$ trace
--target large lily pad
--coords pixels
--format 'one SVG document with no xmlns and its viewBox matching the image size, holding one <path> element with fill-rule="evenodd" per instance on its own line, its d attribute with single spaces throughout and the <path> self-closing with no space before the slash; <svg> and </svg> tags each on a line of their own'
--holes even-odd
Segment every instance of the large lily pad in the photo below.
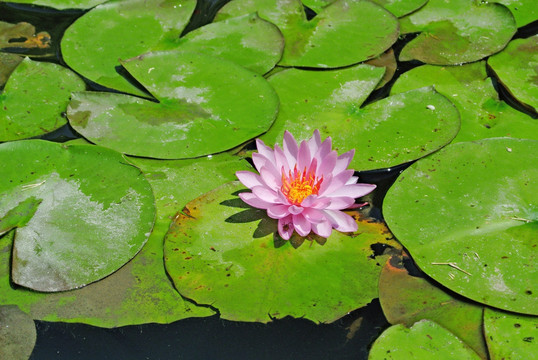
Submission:
<svg viewBox="0 0 538 360">
<path fill-rule="evenodd" d="M 518 39 L 511 41 L 503 51 L 489 58 L 488 63 L 500 80 L 516 99 L 529 107 L 536 113 L 538 108 L 538 35 L 524 39 Z"/>
<path fill-rule="evenodd" d="M 450 142 L 458 132 L 460 122 L 458 112 L 451 102 L 431 88 L 425 88 L 411 91 L 380 100 L 363 108 L 359 107 L 382 76 L 382 69 L 360 65 L 353 68 L 321 72 L 305 70 L 291 69 L 277 73 L 269 79 L 281 99 L 279 116 L 269 131 L 261 137 L 267 143 L 273 144 L 282 138 L 285 130 L 292 132 L 298 138 L 308 138 L 314 129 L 319 129 L 322 136 L 332 136 L 335 148 L 341 149 L 355 148 L 356 154 L 350 166 L 356 170 L 368 170 L 392 167 L 425 156 Z"/>
<path fill-rule="evenodd" d="M 397 17 L 401 17 L 414 11 L 418 9 L 424 5 L 428 0 L 369 0 L 372 2 L 382 6 L 387 10 Z M 336 1 L 337 0 L 302 0 L 302 3 L 317 13 L 321 11 L 323 8 Z"/>
<path fill-rule="evenodd" d="M 109 275 L 130 260 L 144 245 L 153 226 L 155 212 L 151 188 L 138 169 L 126 163 L 120 154 L 104 148 L 83 145 L 67 147 L 57 144 L 36 140 L 5 143 L 0 146 L 0 155 L 4 170 L 0 183 L 0 213 L 2 218 L 7 214 L 11 219 L 18 210 L 24 220 L 17 229 L 12 258 L 12 280 L 17 284 L 39 291 L 63 291 L 83 286 Z M 19 210 L 29 208 L 33 216 L 28 221 L 28 212 Z"/>
<path fill-rule="evenodd" d="M 495 0 L 495 2 L 502 4 L 509 8 L 513 15 L 516 21 L 517 27 L 521 27 L 531 23 L 538 20 L 538 8 L 534 0 Z"/>
<path fill-rule="evenodd" d="M 491 360 L 500 360 L 533 359 L 538 353 L 538 332 L 538 318 L 534 316 L 525 316 L 486 308 L 484 314 L 484 329 Z"/>
<path fill-rule="evenodd" d="M 369 355 L 369 360 L 381 360 L 434 359 L 442 360 L 465 359 L 479 360 L 481 358 L 456 336 L 441 326 L 432 321 L 426 320 L 421 320 L 413 325 L 410 329 L 401 324 L 392 326 L 383 332 L 379 338 L 374 343 Z"/>
<path fill-rule="evenodd" d="M 251 72 L 232 62 L 197 53 L 168 51 L 150 53 L 123 63 L 126 69 L 150 91 L 160 102 L 156 102 L 126 95 L 94 92 L 74 93 L 67 112 L 70 123 L 76 131 L 92 142 L 132 155 L 170 159 L 197 157 L 230 149 L 266 131 L 274 121 L 278 108 L 278 97 L 272 88 L 262 76 Z"/>
<path fill-rule="evenodd" d="M 128 59 L 146 52 L 165 43 L 175 42 L 187 24 L 196 5 L 196 0 L 184 0 L 180 2 L 164 0 L 114 0 L 97 6 L 79 18 L 66 30 L 61 42 L 61 50 L 64 61 L 74 70 L 90 80 L 100 85 L 117 90 L 144 96 L 148 95 L 119 75 L 117 68 L 121 65 L 119 59 Z"/>
<path fill-rule="evenodd" d="M 8 360 L 27 360 L 30 356 L 35 345 L 37 335 L 35 325 L 33 320 L 14 305 L 0 306 L 0 358 Z"/>
<path fill-rule="evenodd" d="M 393 15 L 378 5 L 368 1 L 349 1 L 338 0 L 326 7 L 311 20 L 307 20 L 301 0 L 233 0 L 220 9 L 216 17 L 216 21 L 257 11 L 261 17 L 273 23 L 278 26 L 285 38 L 285 48 L 279 65 L 328 68 L 345 66 L 376 57 L 385 51 L 398 39 L 398 21 Z"/>
<path fill-rule="evenodd" d="M 249 14 L 206 25 L 193 31 L 180 38 L 174 47 L 184 51 L 201 52 L 230 60 L 260 74 L 264 74 L 273 68 L 281 58 L 284 46 L 284 38 L 276 26 L 269 22 L 260 18 L 255 14 Z"/>
<path fill-rule="evenodd" d="M 463 341 L 484 359 L 488 358 L 482 323 L 483 307 L 471 302 L 465 302 L 446 291 L 434 285 L 424 277 L 410 275 L 403 264 L 402 256 L 393 255 L 385 265 L 380 275 L 379 284 L 379 300 L 386 318 L 392 324 L 403 324 L 410 328 L 415 322 L 425 319 L 433 321 L 451 332 Z"/>
<path fill-rule="evenodd" d="M 402 50 L 399 57 L 401 61 L 418 60 L 429 64 L 446 65 L 454 65 L 478 60 L 502 50 L 510 40 L 517 30 L 514 18 L 509 9 L 500 4 L 465 0 L 455 0 L 448 2 L 441 0 L 429 0 L 427 4 L 416 12 L 400 19 L 401 33 L 420 32 L 419 36 L 408 43 Z"/>
<path fill-rule="evenodd" d="M 70 70 L 53 63 L 37 62 L 25 58 L 12 73 L 3 91 L 0 95 L 0 142 L 5 141 L 17 140 L 45 134 L 59 128 L 67 123 L 64 113 L 70 98 L 71 91 L 81 91 L 85 89 L 85 84 L 77 75 Z"/>
<path fill-rule="evenodd" d="M 423 65 L 406 72 L 400 76 L 391 89 L 391 95 L 427 86 L 434 86 L 437 91 L 451 100 L 457 108 L 461 116 L 461 128 L 457 135 L 452 142 L 475 140 L 493 137 L 504 137 L 527 138 L 538 140 L 538 122 L 528 115 L 516 110 L 500 99 L 493 86 L 491 78 L 487 77 L 485 61 L 454 67 L 443 67 L 431 65 Z"/>
<path fill-rule="evenodd" d="M 523 313 L 536 314 L 538 297 L 538 273 L 536 269 L 536 249 L 538 238 L 538 189 L 535 180 L 538 175 L 538 141 L 502 138 L 452 144 L 438 152 L 411 165 L 389 190 L 384 200 L 383 212 L 386 222 L 397 238 L 408 250 L 420 268 L 427 274 L 451 290 L 476 301 L 500 308 Z"/>
<path fill-rule="evenodd" d="M 245 189 L 239 182 L 233 182 L 222 186 L 187 204 L 183 212 L 178 214 L 165 239 L 165 266 L 180 294 L 198 303 L 210 305 L 219 310 L 222 318 L 231 320 L 268 322 L 273 318 L 282 318 L 286 316 L 302 317 L 319 322 L 328 322 L 336 320 L 354 309 L 364 306 L 377 296 L 377 281 L 381 268 L 378 262 L 386 260 L 386 255 L 373 259 L 371 245 L 375 243 L 387 244 L 397 248 L 397 243 L 387 239 L 386 229 L 383 224 L 360 220 L 358 232 L 350 234 L 335 232 L 322 245 L 314 241 L 295 238 L 285 241 L 275 235 L 277 228 L 276 221 L 268 218 L 264 211 L 251 208 L 235 195 Z"/>
<path fill-rule="evenodd" d="M 143 249 L 128 263 L 116 272 L 104 279 L 77 290 L 59 293 L 47 294 L 31 292 L 21 288 L 14 289 L 9 286 L 9 267 L 10 241 L 0 241 L 0 291 L 0 303 L 16 303 L 33 318 L 47 321 L 80 322 L 102 327 L 115 327 L 127 325 L 147 323 L 168 323 L 188 317 L 196 317 L 212 315 L 213 311 L 206 307 L 198 307 L 183 299 L 174 288 L 165 271 L 163 264 L 163 239 L 176 212 L 190 200 L 222 184 L 235 178 L 235 171 L 251 169 L 247 162 L 229 154 L 226 153 L 197 159 L 169 161 L 135 158 L 128 159 L 142 169 L 154 192 L 157 211 L 156 222 L 151 235 Z"/>
</svg>

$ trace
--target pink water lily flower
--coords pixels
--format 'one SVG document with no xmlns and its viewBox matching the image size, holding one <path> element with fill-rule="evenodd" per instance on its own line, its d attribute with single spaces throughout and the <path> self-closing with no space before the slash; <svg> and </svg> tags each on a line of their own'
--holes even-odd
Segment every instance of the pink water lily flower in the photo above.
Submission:
<svg viewBox="0 0 538 360">
<path fill-rule="evenodd" d="M 355 206 L 355 199 L 371 192 L 376 186 L 371 184 L 358 184 L 353 170 L 347 168 L 353 158 L 354 149 L 338 156 L 336 151 L 332 150 L 330 136 L 321 142 L 320 134 L 317 129 L 311 138 L 298 144 L 290 132 L 285 131 L 282 149 L 276 144 L 274 150 L 264 144 L 262 140 L 256 139 L 258 153 L 253 153 L 252 158 L 259 175 L 248 171 L 235 172 L 238 179 L 252 191 L 238 194 L 242 200 L 255 208 L 266 209 L 269 217 L 278 220 L 278 232 L 282 238 L 288 240 L 295 230 L 300 236 L 306 236 L 312 231 L 319 236 L 327 238 L 331 235 L 333 229 L 344 232 L 357 231 L 357 223 L 351 216 L 341 211 Z"/>
</svg>

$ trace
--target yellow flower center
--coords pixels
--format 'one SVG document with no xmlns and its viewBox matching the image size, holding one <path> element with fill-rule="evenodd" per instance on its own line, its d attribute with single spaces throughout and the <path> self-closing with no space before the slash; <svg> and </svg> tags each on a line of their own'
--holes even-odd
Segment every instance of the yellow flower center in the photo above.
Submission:
<svg viewBox="0 0 538 360">
<path fill-rule="evenodd" d="M 288 200 L 295 205 L 300 205 L 305 198 L 313 194 L 318 194 L 319 189 L 324 178 L 317 178 L 314 172 L 307 172 L 306 167 L 301 173 L 297 169 L 296 165 L 293 171 L 289 170 L 288 176 L 282 171 L 282 185 L 281 190 Z"/>
</svg>

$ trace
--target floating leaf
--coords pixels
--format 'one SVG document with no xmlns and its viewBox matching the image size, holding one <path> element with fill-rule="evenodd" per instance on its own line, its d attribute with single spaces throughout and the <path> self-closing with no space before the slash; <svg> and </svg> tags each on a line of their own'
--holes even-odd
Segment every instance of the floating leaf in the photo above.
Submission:
<svg viewBox="0 0 538 360">
<path fill-rule="evenodd" d="M 108 0 L 8 0 L 12 3 L 26 4 L 30 4 L 51 7 L 59 10 L 74 9 L 89 9 L 99 4 L 106 2 Z"/>
<path fill-rule="evenodd" d="M 504 312 L 486 308 L 484 314 L 484 329 L 490 355 L 492 360 L 501 360 L 532 359 L 536 356 L 538 347 L 537 345 L 538 339 L 537 335 L 538 325 L 538 318 L 534 316 L 527 316 Z"/>
<path fill-rule="evenodd" d="M 354 170 L 369 170 L 391 167 L 417 159 L 439 149 L 451 141 L 458 132 L 460 122 L 458 112 L 451 102 L 431 88 L 424 88 L 382 99 L 363 108 L 359 107 L 382 76 L 382 70 L 363 65 L 352 68 L 329 71 L 314 71 L 291 69 L 277 73 L 269 79 L 281 99 L 279 116 L 269 131 L 261 137 L 266 143 L 273 144 L 282 137 L 285 130 L 292 132 L 298 139 L 306 139 L 314 129 L 319 128 L 322 136 L 332 136 L 335 149 L 348 149 L 355 148 L 356 154 L 350 165 Z"/>
<path fill-rule="evenodd" d="M 522 112 L 517 111 L 500 99 L 492 83 L 492 79 L 486 75 L 485 61 L 454 67 L 444 67 L 429 65 L 420 66 L 402 74 L 394 84 L 391 90 L 392 94 L 399 93 L 427 86 L 434 86 L 437 91 L 451 100 L 457 108 L 461 116 L 461 128 L 452 142 L 475 140 L 493 137 L 503 137 L 528 138 L 538 140 L 538 122 Z"/>
<path fill-rule="evenodd" d="M 19 64 L 24 58 L 21 56 L 14 54 L 4 53 L 0 52 L 0 90 L 3 88 L 8 79 L 11 74 Z"/>
<path fill-rule="evenodd" d="M 279 65 L 328 68 L 346 66 L 376 57 L 385 51 L 398 39 L 398 21 L 394 16 L 380 6 L 368 1 L 350 1 L 338 0 L 326 7 L 311 20 L 307 20 L 301 0 L 235 0 L 226 4 L 219 12 L 216 17 L 216 21 L 249 13 L 258 12 L 260 16 L 278 26 L 285 38 L 285 48 Z"/>
<path fill-rule="evenodd" d="M 25 360 L 29 358 L 34 348 L 37 336 L 34 321 L 24 313 L 15 305 L 0 306 L 0 359 L 13 360 Z"/>
<path fill-rule="evenodd" d="M 428 279 L 422 277 L 410 275 L 404 266 L 402 257 L 393 255 L 385 265 L 380 275 L 379 284 L 379 299 L 384 313 L 388 321 L 392 324 L 403 324 L 408 327 L 420 320 L 427 319 L 435 322 L 451 332 L 462 340 L 484 359 L 488 357 L 483 332 L 482 321 L 483 307 L 470 302 L 464 302 L 438 287 L 434 286 Z"/>
<path fill-rule="evenodd" d="M 397 68 L 397 64 L 393 49 L 389 49 L 389 50 L 382 54 L 378 57 L 370 60 L 364 63 L 366 64 L 378 67 L 385 68 L 385 73 L 382 79 L 375 88 L 378 89 L 382 87 L 388 83 L 393 77 L 395 73 Z"/>
<path fill-rule="evenodd" d="M 34 214 L 31 220 L 25 219 L 25 224 L 17 228 L 12 258 L 12 279 L 15 283 L 39 291 L 61 291 L 80 287 L 109 275 L 127 262 L 142 248 L 152 228 L 155 215 L 151 188 L 138 169 L 126 163 L 120 154 L 104 148 L 83 145 L 66 147 L 60 144 L 32 140 L 0 144 L 0 160 L 5 168 L 0 183 L 0 217 L 12 214 L 15 207 L 19 208 L 29 199 L 34 199 L 31 203 Z"/>
<path fill-rule="evenodd" d="M 372 2 L 384 7 L 387 10 L 397 17 L 401 17 L 416 10 L 424 5 L 428 0 L 404 0 L 406 1 L 398 0 L 369 0 Z M 321 11 L 324 7 L 336 1 L 334 0 L 302 0 L 303 4 L 311 9 L 316 13 Z"/>
<path fill-rule="evenodd" d="M 538 35 L 524 39 L 518 39 L 511 41 L 503 51 L 489 58 L 488 63 L 500 80 L 516 99 L 532 109 L 536 114 L 538 109 Z"/>
<path fill-rule="evenodd" d="M 517 30 L 514 18 L 510 11 L 504 6 L 500 4 L 465 0 L 455 0 L 448 2 L 441 0 L 429 0 L 427 4 L 419 10 L 401 19 L 400 24 L 402 33 L 420 32 L 419 36 L 408 43 L 402 50 L 399 57 L 401 61 L 418 60 L 429 64 L 446 65 L 455 65 L 478 60 L 502 50 L 510 40 Z"/>
<path fill-rule="evenodd" d="M 25 22 L 21 22 L 16 24 L 11 24 L 6 22 L 0 21 L 0 49 L 6 49 L 8 48 L 13 50 L 22 48 L 23 49 L 30 49 L 35 48 L 46 49 L 50 48 L 50 35 L 46 32 L 35 33 L 35 27 L 29 23 Z"/>
<path fill-rule="evenodd" d="M 421 270 L 449 289 L 476 301 L 500 308 L 523 313 L 536 314 L 538 297 L 538 273 L 535 268 L 536 249 L 538 238 L 538 189 L 535 180 L 538 175 L 538 141 L 502 138 L 452 144 L 438 152 L 418 161 L 405 170 L 388 192 L 384 200 L 383 213 L 389 227 L 400 242 L 406 247 Z"/>
<path fill-rule="evenodd" d="M 45 134 L 65 125 L 67 121 L 62 114 L 66 108 L 72 91 L 82 91 L 85 87 L 84 82 L 70 70 L 53 63 L 37 62 L 25 58 L 17 67 L 10 77 L 3 91 L 0 95 L 0 141 L 6 141 L 17 140 Z"/>
<path fill-rule="evenodd" d="M 236 196 L 237 192 L 245 190 L 240 183 L 233 181 L 189 203 L 176 218 L 165 239 L 165 266 L 179 293 L 199 304 L 209 304 L 219 310 L 222 318 L 231 320 L 268 322 L 272 318 L 282 318 L 286 316 L 302 317 L 319 322 L 332 322 L 354 309 L 364 306 L 377 296 L 377 281 L 381 268 L 378 262 L 386 260 L 386 254 L 373 259 L 371 245 L 377 243 L 398 247 L 397 243 L 387 239 L 386 229 L 382 224 L 359 220 L 359 231 L 352 234 L 344 234 L 335 231 L 325 242 L 295 238 L 285 241 L 276 235 L 276 221 L 267 217 L 264 211 L 251 208 Z"/>
<path fill-rule="evenodd" d="M 176 47 L 180 50 L 185 51 L 202 52 L 211 55 L 224 58 L 234 62 L 260 74 L 264 74 L 273 68 L 281 58 L 284 45 L 284 39 L 276 26 L 260 18 L 255 14 L 250 14 L 206 25 L 188 33 L 178 40 Z"/>
<path fill-rule="evenodd" d="M 481 358 L 456 336 L 441 326 L 429 320 L 421 320 L 408 329 L 403 325 L 394 325 L 384 331 L 378 339 L 374 342 L 369 355 L 369 360 L 375 360 L 382 359 L 386 360 L 429 359 L 447 360 L 460 359 L 469 359 L 478 360 Z"/>
<path fill-rule="evenodd" d="M 538 8 L 534 0 L 495 0 L 494 2 L 502 4 L 509 8 L 513 15 L 516 21 L 517 27 L 521 27 L 531 23 L 538 20 Z"/>
<path fill-rule="evenodd" d="M 105 3 L 97 6 L 79 18 L 66 30 L 61 43 L 62 57 L 69 67 L 97 84 L 117 90 L 143 96 L 148 95 L 121 77 L 116 68 L 120 66 L 119 59 L 127 59 L 147 52 L 165 43 L 175 42 L 185 27 L 195 7 L 196 0 L 186 0 L 179 2 L 165 0 L 119 0 Z"/>
<path fill-rule="evenodd" d="M 18 227 L 22 227 L 26 225 L 34 215 L 39 205 L 41 204 L 42 200 L 34 197 L 29 197 L 22 201 L 13 208 L 7 211 L 0 220 L 0 236 L 4 235 L 5 233 Z"/>
<path fill-rule="evenodd" d="M 230 149 L 266 131 L 274 121 L 278 108 L 278 98 L 273 89 L 264 78 L 228 61 L 196 53 L 168 51 L 149 53 L 124 63 L 125 68 L 146 87 L 160 102 L 155 102 L 121 94 L 90 92 L 74 93 L 67 112 L 70 123 L 74 129 L 92 142 L 132 155 L 167 159 L 196 157 Z"/>
</svg>

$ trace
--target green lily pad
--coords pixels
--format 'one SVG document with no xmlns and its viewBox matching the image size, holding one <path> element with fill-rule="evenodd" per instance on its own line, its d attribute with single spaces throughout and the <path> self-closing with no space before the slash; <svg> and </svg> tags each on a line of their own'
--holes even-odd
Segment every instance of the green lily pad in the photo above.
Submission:
<svg viewBox="0 0 538 360">
<path fill-rule="evenodd" d="M 62 114 L 66 109 L 72 91 L 81 91 L 85 89 L 85 84 L 77 75 L 68 69 L 52 63 L 38 62 L 25 58 L 17 67 L 10 76 L 3 91 L 0 95 L 0 142 L 5 141 L 17 140 L 42 135 L 57 129 L 68 122 Z"/>
<path fill-rule="evenodd" d="M 187 24 L 195 7 L 196 0 L 185 0 L 180 3 L 166 0 L 115 0 L 97 6 L 76 20 L 65 32 L 61 42 L 61 49 L 63 58 L 67 65 L 77 72 L 95 83 L 112 89 L 143 96 L 147 94 L 121 76 L 117 69 L 120 65 L 119 59 L 128 59 L 149 51 L 164 44 L 176 41 Z"/>
<path fill-rule="evenodd" d="M 513 15 L 516 21 L 517 27 L 521 27 L 531 23 L 538 20 L 538 8 L 534 0 L 495 0 L 494 2 L 502 4 L 509 8 Z"/>
<path fill-rule="evenodd" d="M 504 312 L 486 308 L 484 314 L 484 331 L 490 354 L 491 360 L 500 360 L 533 359 L 538 352 L 538 332 L 538 318 L 535 316 L 527 316 Z"/>
<path fill-rule="evenodd" d="M 11 74 L 24 58 L 21 56 L 15 54 L 5 53 L 0 53 L 0 90 L 2 90 L 9 77 Z"/>
<path fill-rule="evenodd" d="M 201 52 L 230 60 L 250 70 L 260 74 L 264 74 L 273 68 L 281 58 L 284 46 L 284 38 L 276 26 L 269 22 L 259 18 L 257 14 L 249 14 L 206 25 L 188 33 L 179 39 L 174 48 L 185 51 Z"/>
<path fill-rule="evenodd" d="M 0 359 L 13 360 L 25 360 L 29 358 L 35 345 L 37 336 L 35 325 L 33 320 L 14 305 L 0 306 Z"/>
<path fill-rule="evenodd" d="M 413 325 L 410 329 L 401 324 L 392 326 L 383 332 L 379 338 L 374 343 L 369 354 L 369 360 L 385 359 L 383 360 L 434 359 L 442 360 L 465 359 L 479 360 L 481 358 L 456 336 L 441 326 L 432 321 L 426 320 L 421 320 Z"/>
<path fill-rule="evenodd" d="M 66 292 L 46 294 L 27 291 L 23 288 L 12 289 L 9 282 L 9 267 L 10 241 L 0 239 L 0 264 L 4 264 L 0 269 L 0 303 L 16 303 L 26 312 L 35 319 L 51 321 L 80 322 L 102 327 L 114 327 L 146 323 L 168 323 L 189 317 L 209 316 L 215 313 L 207 307 L 198 307 L 183 299 L 175 289 L 165 272 L 163 264 L 163 239 L 176 212 L 190 200 L 224 183 L 235 179 L 235 171 L 252 169 L 247 162 L 238 157 L 225 153 L 203 158 L 171 161 L 135 158 L 128 159 L 142 169 L 154 192 L 157 212 L 155 225 L 151 235 L 143 249 L 129 262 L 116 272 L 106 278 L 82 288 Z M 208 173 L 212 176 L 200 176 Z"/>
<path fill-rule="evenodd" d="M 120 154 L 103 148 L 82 145 L 68 147 L 58 144 L 35 140 L 5 143 L 0 146 L 0 156 L 4 171 L 0 184 L 0 213 L 2 218 L 8 214 L 12 222 L 15 215 L 20 213 L 23 221 L 17 229 L 13 248 L 11 277 L 14 283 L 36 290 L 50 292 L 67 290 L 83 286 L 109 275 L 130 260 L 144 245 L 153 226 L 155 212 L 151 188 L 138 169 L 126 163 Z M 29 205 L 33 217 L 28 221 L 28 211 L 19 211 Z"/>
<path fill-rule="evenodd" d="M 227 18 L 252 13 L 257 11 L 261 17 L 277 25 L 285 38 L 285 48 L 279 65 L 325 68 L 341 67 L 353 64 L 376 57 L 385 51 L 398 39 L 398 21 L 393 15 L 380 6 L 368 1 L 350 1 L 338 0 L 326 7 L 311 20 L 307 20 L 301 0 L 232 0 L 219 10 L 215 20 L 219 21 Z"/>
<path fill-rule="evenodd" d="M 352 310 L 364 306 L 377 296 L 377 281 L 381 268 L 378 262 L 386 260 L 387 255 L 372 257 L 371 245 L 375 243 L 387 244 L 393 247 L 400 247 L 392 240 L 387 240 L 387 231 L 383 224 L 359 220 L 359 230 L 354 234 L 333 233 L 322 246 L 317 241 L 295 238 L 285 241 L 275 235 L 277 228 L 276 221 L 268 218 L 264 211 L 251 208 L 236 196 L 238 192 L 246 190 L 239 182 L 233 182 L 222 186 L 187 204 L 183 212 L 178 214 L 165 239 L 165 266 L 179 293 L 197 303 L 210 305 L 219 310 L 222 318 L 231 320 L 268 322 L 273 318 L 282 318 L 286 316 L 302 317 L 319 322 L 331 322 L 343 316 Z"/>
<path fill-rule="evenodd" d="M 90 141 L 131 155 L 169 159 L 197 157 L 230 149 L 264 132 L 271 126 L 278 110 L 278 97 L 272 88 L 262 76 L 253 73 L 232 62 L 197 53 L 169 51 L 149 53 L 124 63 L 125 68 L 146 87 L 160 102 L 155 102 L 121 94 L 90 92 L 74 93 L 66 113 L 72 127 Z"/>
<path fill-rule="evenodd" d="M 425 5 L 424 4 L 429 0 L 369 0 L 372 2 L 384 7 L 387 10 L 397 17 L 401 17 L 414 11 Z M 324 7 L 336 1 L 337 0 L 302 0 L 302 3 L 317 13 L 321 11 Z"/>
<path fill-rule="evenodd" d="M 8 0 L 12 3 L 25 4 L 30 4 L 44 6 L 54 8 L 59 10 L 74 9 L 89 9 L 97 5 L 104 3 L 109 0 Z"/>
<path fill-rule="evenodd" d="M 457 65 L 463 63 L 476 61 L 502 50 L 510 40 L 517 30 L 514 18 L 509 9 L 500 4 L 465 0 L 455 0 L 448 2 L 441 0 L 429 0 L 427 4 L 419 10 L 401 19 L 400 24 L 402 33 L 421 32 L 419 36 L 408 43 L 402 50 L 399 57 L 400 61 L 418 60 L 429 64 L 446 65 Z"/>
<path fill-rule="evenodd" d="M 538 107 L 538 35 L 524 39 L 518 39 L 511 41 L 504 50 L 488 59 L 488 64 L 493 70 L 500 80 L 516 99 L 532 109 L 536 114 Z"/>
<path fill-rule="evenodd" d="M 538 236 L 538 189 L 535 180 L 538 175 L 538 141 L 503 138 L 496 138 L 479 141 L 452 144 L 432 155 L 420 160 L 404 171 L 388 192 L 384 200 L 383 213 L 388 226 L 400 242 L 406 247 L 421 270 L 446 287 L 464 296 L 479 302 L 506 310 L 529 314 L 536 314 L 538 297 L 538 274 L 535 261 Z"/>
<path fill-rule="evenodd" d="M 417 321 L 425 319 L 435 322 L 451 332 L 463 341 L 485 360 L 488 356 L 482 324 L 483 307 L 471 302 L 466 302 L 435 286 L 425 278 L 417 276 L 411 276 L 404 267 L 401 256 L 393 255 L 385 265 L 380 275 L 379 284 L 379 300 L 386 318 L 392 324 L 403 324 L 409 328 Z"/>
<path fill-rule="evenodd" d="M 350 165 L 354 170 L 369 170 L 391 167 L 417 159 L 439 149 L 451 141 L 458 132 L 460 122 L 458 112 L 451 102 L 431 88 L 425 88 L 411 91 L 380 100 L 360 109 L 361 104 L 375 87 L 382 75 L 382 69 L 370 67 L 366 65 L 359 65 L 352 68 L 322 72 L 305 70 L 291 69 L 277 73 L 269 79 L 281 99 L 279 116 L 269 131 L 261 137 L 267 144 L 273 144 L 283 137 L 284 130 L 288 130 L 298 138 L 308 138 L 314 129 L 319 129 L 322 136 L 332 136 L 335 149 L 348 149 L 355 148 L 356 153 Z"/>
<path fill-rule="evenodd" d="M 528 115 L 516 110 L 500 99 L 493 86 L 491 78 L 487 77 L 485 61 L 454 67 L 444 67 L 429 65 L 420 66 L 402 74 L 394 84 L 391 90 L 391 95 L 427 86 L 434 86 L 437 91 L 447 97 L 457 108 L 461 116 L 461 128 L 452 142 L 476 140 L 493 137 L 506 137 L 538 139 L 538 122 Z"/>
</svg>

